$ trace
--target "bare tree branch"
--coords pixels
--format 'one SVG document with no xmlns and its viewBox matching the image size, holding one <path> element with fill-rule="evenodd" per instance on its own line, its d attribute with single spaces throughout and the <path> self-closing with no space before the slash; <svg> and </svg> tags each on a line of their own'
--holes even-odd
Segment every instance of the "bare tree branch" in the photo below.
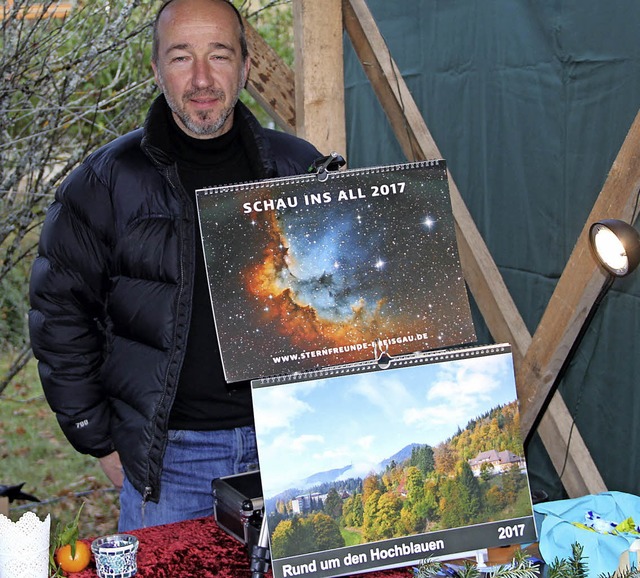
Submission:
<svg viewBox="0 0 640 578">
<path fill-rule="evenodd" d="M 90 151 L 119 135 L 140 125 L 155 89 L 148 63 L 150 48 L 151 14 L 160 1 L 114 0 L 108 3 L 78 0 L 69 14 L 62 20 L 47 17 L 56 1 L 14 0 L 13 4 L 0 6 L 0 181 L 0 352 L 10 365 L 0 380 L 1 392 L 30 358 L 25 316 L 28 310 L 27 280 L 36 248 L 40 224 L 59 184 Z"/>
<path fill-rule="evenodd" d="M 22 348 L 15 357 L 10 366 L 1 378 L 0 381 L 0 395 L 1 395 L 14 378 L 25 366 L 32 357 L 31 345 L 28 343 L 22 347 Z"/>
</svg>

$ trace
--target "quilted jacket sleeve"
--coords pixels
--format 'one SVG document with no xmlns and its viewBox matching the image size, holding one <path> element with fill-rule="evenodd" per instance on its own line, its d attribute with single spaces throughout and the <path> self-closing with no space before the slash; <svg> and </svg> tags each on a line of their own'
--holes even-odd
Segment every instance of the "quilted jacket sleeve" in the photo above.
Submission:
<svg viewBox="0 0 640 578">
<path fill-rule="evenodd" d="M 104 320 L 105 297 L 109 275 L 109 249 L 111 233 L 111 210 L 108 190 L 86 163 L 73 172 L 58 190 L 55 201 L 48 210 L 40 239 L 39 251 L 33 266 L 30 284 L 31 310 L 29 316 L 29 326 L 33 352 L 39 363 L 39 372 L 46 398 L 68 440 L 79 452 L 101 457 L 113 451 L 109 429 L 109 403 L 101 384 L 101 366 L 107 341 Z"/>
</svg>

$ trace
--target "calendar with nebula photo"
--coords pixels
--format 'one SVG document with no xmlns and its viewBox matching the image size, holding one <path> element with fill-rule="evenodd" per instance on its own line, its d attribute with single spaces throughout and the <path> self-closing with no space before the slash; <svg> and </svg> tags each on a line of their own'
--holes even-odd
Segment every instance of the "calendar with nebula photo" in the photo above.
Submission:
<svg viewBox="0 0 640 578">
<path fill-rule="evenodd" d="M 199 220 L 214 317 L 226 380 L 230 382 L 287 374 L 377 358 L 468 344 L 476 339 L 458 253 L 445 161 L 438 160 L 313 174 L 196 190 Z"/>
</svg>

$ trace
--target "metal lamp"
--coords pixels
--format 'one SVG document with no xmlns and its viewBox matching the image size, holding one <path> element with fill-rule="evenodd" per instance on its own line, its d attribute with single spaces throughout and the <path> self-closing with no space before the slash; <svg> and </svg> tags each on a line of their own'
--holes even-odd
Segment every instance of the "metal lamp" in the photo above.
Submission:
<svg viewBox="0 0 640 578">
<path fill-rule="evenodd" d="M 589 232 L 590 245 L 598 262 L 612 275 L 616 277 L 623 277 L 633 272 L 640 262 L 640 235 L 634 227 L 623 221 L 615 219 L 604 219 L 591 225 Z"/>
</svg>

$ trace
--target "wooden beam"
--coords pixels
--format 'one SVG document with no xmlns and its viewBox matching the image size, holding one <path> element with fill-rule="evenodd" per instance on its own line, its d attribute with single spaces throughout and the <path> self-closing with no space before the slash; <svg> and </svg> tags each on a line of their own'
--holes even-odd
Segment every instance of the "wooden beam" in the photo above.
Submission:
<svg viewBox="0 0 640 578">
<path fill-rule="evenodd" d="M 408 159 L 413 160 L 441 157 L 440 153 L 377 28 L 364 0 L 343 0 L 344 25 L 372 86 Z M 531 342 L 531 337 L 474 222 L 468 211 L 451 176 L 450 188 L 461 262 L 465 277 L 494 339 L 499 342 L 508 342 L 512 345 L 516 370 L 522 362 Z M 551 400 L 545 419 L 540 423 L 539 432 L 570 497 L 584 496 L 585 490 L 604 491 L 604 484 L 577 428 L 570 429 L 571 416 L 559 394 Z M 519 392 L 521 388 L 521 381 L 517 380 Z"/>
<path fill-rule="evenodd" d="M 640 186 L 640 111 L 634 121 L 588 218 L 536 331 L 517 376 L 520 385 L 521 425 L 525 437 L 530 434 L 551 392 L 557 377 L 580 330 L 607 278 L 592 256 L 588 241 L 588 230 L 592 223 L 604 218 L 618 218 L 630 223 L 634 215 L 634 207 Z"/>
<path fill-rule="evenodd" d="M 285 64 L 277 54 L 248 21 L 245 20 L 246 33 L 251 62 L 251 69 L 246 89 L 272 118 L 281 129 L 291 134 L 296 133 L 295 82 L 294 74 L 289 66 Z"/>
<path fill-rule="evenodd" d="M 346 156 L 346 135 L 344 93 L 344 68 L 342 11 L 341 0 L 325 0 L 318 2 L 303 0 L 293 0 L 296 90 L 297 134 L 311 142 L 321 151 L 327 153 L 335 151 Z"/>
</svg>

